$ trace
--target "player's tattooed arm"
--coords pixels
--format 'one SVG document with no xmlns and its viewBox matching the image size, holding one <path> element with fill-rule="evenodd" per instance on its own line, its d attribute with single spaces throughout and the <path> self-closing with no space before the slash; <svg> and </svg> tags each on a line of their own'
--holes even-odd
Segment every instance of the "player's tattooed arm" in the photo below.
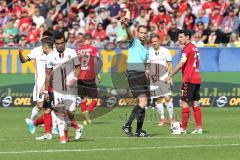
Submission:
<svg viewBox="0 0 240 160">
<path fill-rule="evenodd" d="M 176 73 L 178 73 L 185 63 L 186 62 L 184 62 L 180 60 L 176 67 L 175 67 L 173 71 L 168 77 L 166 80 L 169 84 L 171 79 Z"/>
<path fill-rule="evenodd" d="M 19 56 L 21 63 L 23 63 L 27 62 L 31 60 L 29 57 L 24 57 L 22 53 L 23 52 L 23 48 L 19 48 Z"/>
<path fill-rule="evenodd" d="M 73 70 L 74 76 L 74 77 L 71 81 L 70 79 L 69 86 L 71 86 L 72 87 L 77 85 L 77 81 L 80 74 L 81 69 L 80 65 L 75 65 L 74 72 Z"/>
</svg>

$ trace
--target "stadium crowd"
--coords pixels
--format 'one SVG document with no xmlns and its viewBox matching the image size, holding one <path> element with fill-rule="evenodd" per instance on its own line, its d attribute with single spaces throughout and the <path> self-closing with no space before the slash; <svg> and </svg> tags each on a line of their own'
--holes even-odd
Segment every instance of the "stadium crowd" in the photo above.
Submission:
<svg viewBox="0 0 240 160">
<path fill-rule="evenodd" d="M 118 47 L 123 48 L 127 48 L 126 37 L 127 35 L 123 25 L 120 22 L 121 17 L 125 16 L 127 11 L 130 11 L 131 23 L 131 29 L 134 35 L 139 25 L 147 25 L 150 31 L 149 35 L 153 32 L 157 33 L 160 37 L 161 44 L 167 46 L 178 46 L 178 32 L 182 29 L 189 29 L 193 34 L 193 40 L 197 46 L 217 46 L 240 47 L 240 42 L 239 35 L 240 27 L 239 23 L 240 19 L 239 10 L 240 4 L 240 0 L 117 0 L 27 0 L 0 0 L 0 47 L 16 47 L 20 45 L 27 47 L 38 45 L 42 36 L 43 31 L 47 30 L 58 31 L 62 31 L 67 39 L 67 46 L 76 48 L 83 43 L 83 34 L 90 33 L 94 38 L 94 43 L 95 47 L 110 48 Z"/>
</svg>

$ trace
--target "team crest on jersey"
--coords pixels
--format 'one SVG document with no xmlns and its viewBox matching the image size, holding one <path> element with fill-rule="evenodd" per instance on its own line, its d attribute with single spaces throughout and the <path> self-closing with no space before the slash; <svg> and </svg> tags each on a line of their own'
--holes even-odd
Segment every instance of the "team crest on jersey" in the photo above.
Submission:
<svg viewBox="0 0 240 160">
<path fill-rule="evenodd" d="M 69 59 L 71 59 L 71 56 L 69 55 L 66 57 Z"/>
</svg>

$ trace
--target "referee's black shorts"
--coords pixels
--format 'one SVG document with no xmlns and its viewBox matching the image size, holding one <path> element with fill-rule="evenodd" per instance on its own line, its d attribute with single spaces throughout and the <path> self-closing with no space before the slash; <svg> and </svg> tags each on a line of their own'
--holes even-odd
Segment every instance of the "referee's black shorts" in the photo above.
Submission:
<svg viewBox="0 0 240 160">
<path fill-rule="evenodd" d="M 182 100 L 186 102 L 197 101 L 200 99 L 200 92 L 199 94 L 200 88 L 200 84 L 196 84 L 188 82 L 184 82 L 182 85 Z"/>
<path fill-rule="evenodd" d="M 150 92 L 149 91 L 149 82 L 146 77 L 145 72 L 141 71 L 133 70 L 127 70 L 126 73 L 126 78 L 127 76 L 129 86 L 131 91 L 134 98 L 138 98 L 140 95 L 145 94 L 147 95 L 145 96 L 149 96 Z"/>
</svg>

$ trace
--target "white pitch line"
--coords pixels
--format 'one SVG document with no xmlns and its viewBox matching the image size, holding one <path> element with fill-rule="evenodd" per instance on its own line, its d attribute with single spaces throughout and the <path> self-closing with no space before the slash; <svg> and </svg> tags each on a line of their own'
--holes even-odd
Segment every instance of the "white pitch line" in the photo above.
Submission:
<svg viewBox="0 0 240 160">
<path fill-rule="evenodd" d="M 180 136 L 170 136 L 154 137 L 141 137 L 143 138 L 135 137 L 85 137 L 82 139 L 128 139 L 126 140 L 133 139 L 197 139 L 195 138 L 202 139 L 226 139 L 239 138 L 240 140 L 240 136 L 211 136 L 195 135 L 189 135 L 188 137 L 179 135 Z M 3 138 L 1 139 L 0 140 L 1 141 L 18 140 L 34 140 L 34 138 L 7 138 Z"/>
<path fill-rule="evenodd" d="M 83 149 L 65 150 L 37 150 L 15 151 L 10 151 L 0 152 L 0 154 L 19 154 L 36 153 L 48 153 L 65 152 L 86 152 L 109 151 L 115 151 L 132 150 L 144 150 L 161 149 L 169 149 L 186 148 L 198 148 L 215 147 L 225 147 L 236 146 L 240 146 L 240 144 L 216 144 L 214 145 L 189 145 L 171 146 L 153 147 L 141 147 L 117 148 L 103 148 L 87 149 Z"/>
<path fill-rule="evenodd" d="M 195 138 L 202 139 L 231 139 L 236 138 L 240 139 L 240 136 L 212 136 L 196 135 L 190 135 L 189 133 L 189 136 L 183 135 L 185 136 L 179 135 L 169 136 L 153 137 L 144 137 L 140 138 L 138 137 L 123 137 L 125 136 L 121 137 L 83 137 L 83 139 L 128 139 L 126 140 L 135 139 L 197 139 Z M 35 140 L 34 137 L 30 138 L 22 138 L 18 137 L 20 138 L 1 138 L 0 141 L 4 141 L 17 140 Z M 56 137 L 58 137 L 57 135 Z"/>
</svg>

